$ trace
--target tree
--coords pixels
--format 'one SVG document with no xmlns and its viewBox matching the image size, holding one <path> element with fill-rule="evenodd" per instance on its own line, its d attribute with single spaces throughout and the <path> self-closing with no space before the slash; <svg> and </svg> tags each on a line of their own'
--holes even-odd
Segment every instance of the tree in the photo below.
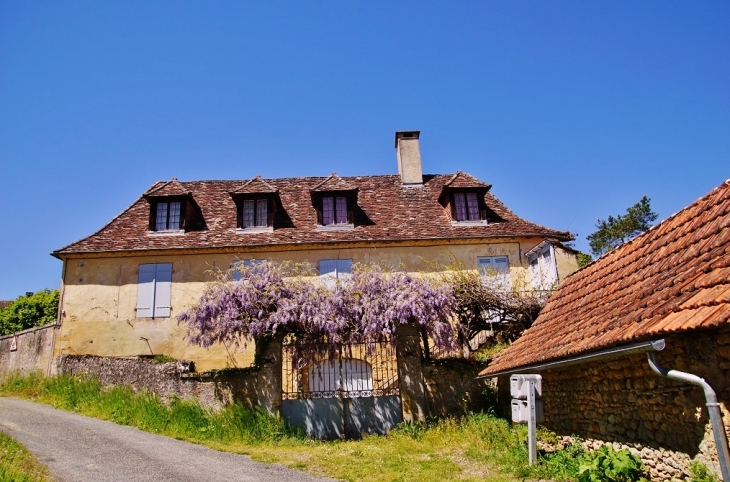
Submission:
<svg viewBox="0 0 730 482">
<path fill-rule="evenodd" d="M 626 214 L 615 217 L 609 216 L 607 220 L 603 220 L 599 218 L 596 224 L 597 231 L 587 237 L 592 253 L 597 257 L 601 256 L 652 227 L 652 223 L 657 219 L 658 215 L 651 210 L 649 197 L 643 196 L 637 203 L 627 209 Z"/>
<path fill-rule="evenodd" d="M 26 329 L 47 324 L 56 322 L 59 299 L 59 291 L 46 289 L 30 295 L 24 295 L 19 297 L 8 305 L 0 310 L 0 335 L 11 334 Z"/>
</svg>

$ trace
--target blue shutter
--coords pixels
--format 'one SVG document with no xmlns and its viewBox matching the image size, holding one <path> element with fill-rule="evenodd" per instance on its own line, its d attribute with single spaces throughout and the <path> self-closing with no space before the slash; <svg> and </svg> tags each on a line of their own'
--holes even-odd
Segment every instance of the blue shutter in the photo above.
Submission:
<svg viewBox="0 0 730 482">
<path fill-rule="evenodd" d="M 337 261 L 337 277 L 342 278 L 341 274 L 348 275 L 352 273 L 352 259 L 341 259 Z"/>
<path fill-rule="evenodd" d="M 140 318 L 153 316 L 154 297 L 155 264 L 140 264 L 138 272 L 138 289 L 137 298 L 136 317 Z"/>
<path fill-rule="evenodd" d="M 156 268 L 155 285 L 154 308 L 154 317 L 169 317 L 171 310 L 171 293 L 172 271 L 172 263 L 155 264 Z"/>
</svg>

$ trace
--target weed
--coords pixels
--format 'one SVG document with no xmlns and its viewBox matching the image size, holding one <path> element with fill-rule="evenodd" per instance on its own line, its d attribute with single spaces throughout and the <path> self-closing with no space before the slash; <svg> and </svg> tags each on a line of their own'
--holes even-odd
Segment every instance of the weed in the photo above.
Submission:
<svg viewBox="0 0 730 482">
<path fill-rule="evenodd" d="M 37 461 L 35 457 L 16 441 L 2 432 L 0 432 L 0 482 L 43 482 L 52 480 L 46 468 Z"/>
<path fill-rule="evenodd" d="M 695 460 L 690 463 L 689 469 L 691 477 L 690 482 L 717 482 L 717 477 L 710 471 L 706 465 L 699 461 Z"/>
</svg>

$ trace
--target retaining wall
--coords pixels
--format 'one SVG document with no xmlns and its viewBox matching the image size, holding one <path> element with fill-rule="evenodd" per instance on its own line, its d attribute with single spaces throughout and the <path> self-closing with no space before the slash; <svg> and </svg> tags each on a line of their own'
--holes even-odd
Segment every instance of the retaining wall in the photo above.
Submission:
<svg viewBox="0 0 730 482">
<path fill-rule="evenodd" d="M 23 373 L 34 372 L 48 373 L 49 365 L 52 355 L 52 346 L 55 323 L 28 329 L 13 334 L 0 337 L 0 377 L 13 372 L 19 372 Z"/>
</svg>

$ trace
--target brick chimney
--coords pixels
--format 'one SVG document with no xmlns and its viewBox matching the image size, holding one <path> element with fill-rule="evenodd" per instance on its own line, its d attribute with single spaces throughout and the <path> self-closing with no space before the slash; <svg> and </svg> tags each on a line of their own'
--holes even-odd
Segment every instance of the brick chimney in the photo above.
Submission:
<svg viewBox="0 0 730 482">
<path fill-rule="evenodd" d="M 395 146 L 397 153 L 398 171 L 401 176 L 403 186 L 421 186 L 423 183 L 423 177 L 419 144 L 420 131 L 399 131 L 395 133 Z"/>
</svg>

